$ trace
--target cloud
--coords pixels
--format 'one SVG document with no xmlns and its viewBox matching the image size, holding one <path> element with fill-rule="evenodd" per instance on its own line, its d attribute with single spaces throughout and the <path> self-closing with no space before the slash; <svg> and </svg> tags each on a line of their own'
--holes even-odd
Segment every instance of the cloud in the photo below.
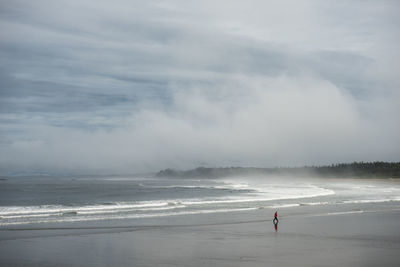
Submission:
<svg viewBox="0 0 400 267">
<path fill-rule="evenodd" d="M 152 171 L 167 167 L 186 168 L 198 166 L 234 165 L 261 166 L 316 164 L 358 160 L 399 160 L 399 105 L 399 79 L 396 71 L 400 57 L 397 47 L 399 35 L 398 3 L 389 1 L 374 3 L 305 1 L 301 3 L 290 1 L 228 1 L 200 1 L 121 1 L 111 4 L 107 1 L 41 1 L 5 1 L 1 4 L 0 35 L 0 172 L 31 171 L 110 173 Z"/>
<path fill-rule="evenodd" d="M 114 172 L 151 171 L 169 167 L 182 168 L 194 167 L 199 165 L 214 166 L 226 166 L 235 165 L 258 166 L 321 164 L 335 161 L 389 159 L 398 153 L 393 145 L 379 142 L 388 137 L 385 132 L 375 128 L 378 124 L 365 120 L 356 107 L 353 97 L 326 81 L 314 78 L 282 76 L 274 78 L 252 77 L 235 77 L 221 87 L 214 87 L 217 97 L 212 97 L 201 90 L 175 90 L 173 97 L 173 108 L 167 112 L 161 109 L 143 109 L 131 116 L 124 127 L 92 131 L 35 125 L 29 128 L 31 140 L 17 141 L 8 146 L 1 161 L 11 166 L 14 162 L 24 162 L 26 168 L 31 170 L 45 168 L 53 171 L 62 170 L 67 172 L 76 171 Z M 237 93 L 234 97 L 230 93 L 230 100 L 224 97 L 226 88 Z M 399 132 L 398 125 L 394 131 Z"/>
</svg>

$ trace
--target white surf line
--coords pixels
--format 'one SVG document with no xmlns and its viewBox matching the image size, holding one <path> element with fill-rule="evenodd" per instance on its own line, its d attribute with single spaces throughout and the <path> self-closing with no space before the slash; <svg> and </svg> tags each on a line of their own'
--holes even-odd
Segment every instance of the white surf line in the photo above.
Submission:
<svg viewBox="0 0 400 267">
<path fill-rule="evenodd" d="M 176 205 L 174 206 L 157 207 L 151 208 L 122 208 L 120 209 L 116 207 L 112 209 L 100 210 L 87 211 L 75 210 L 67 210 L 62 212 L 54 213 L 32 214 L 10 215 L 0 216 L 0 219 L 4 219 L 33 218 L 47 217 L 51 217 L 64 216 L 69 214 L 67 213 L 77 213 L 74 215 L 85 215 L 108 214 L 116 214 L 124 212 L 132 212 L 155 211 L 159 211 L 179 209 L 186 208 L 186 206 L 182 205 Z"/>
<path fill-rule="evenodd" d="M 77 206 L 75 207 L 58 205 L 30 206 L 21 207 L 15 206 L 0 208 L 0 217 L 5 216 L 17 216 L 22 215 L 43 214 L 43 215 L 64 213 L 69 212 L 80 212 L 101 211 L 114 210 L 116 209 L 121 210 L 142 209 L 146 209 L 171 206 L 171 204 L 167 202 L 153 202 L 139 202 L 130 204 L 126 203 L 117 203 L 110 205 L 97 205 Z"/>
<path fill-rule="evenodd" d="M 57 218 L 45 220 L 31 221 L 26 221 L 10 222 L 0 223 L 0 227 L 4 226 L 13 225 L 39 224 L 44 223 L 72 223 L 76 222 L 97 221 L 119 220 L 130 219 L 138 219 L 147 218 L 164 217 L 175 216 L 196 215 L 218 213 L 238 212 L 254 210 L 259 209 L 255 207 L 253 208 L 247 208 L 225 209 L 207 210 L 189 211 L 185 211 L 172 213 L 140 214 L 126 215 L 122 216 L 102 217 L 82 217 L 76 216 L 70 217 L 66 217 L 62 219 Z"/>
<path fill-rule="evenodd" d="M 203 223 L 193 224 L 163 224 L 159 225 L 155 224 L 151 225 L 129 225 L 107 226 L 89 226 L 85 227 L 85 226 L 79 227 L 81 226 L 73 227 L 41 227 L 9 228 L 0 228 L 0 231 L 43 231 L 66 230 L 94 230 L 121 229 L 125 229 L 129 231 L 143 230 L 152 229 L 171 228 L 176 227 L 199 227 L 208 226 L 229 225 L 255 223 L 272 222 L 272 219 L 262 219 L 260 220 L 234 221 L 228 222 Z M 78 235 L 82 235 L 80 232 Z"/>
<path fill-rule="evenodd" d="M 345 200 L 341 202 L 336 203 L 338 204 L 356 204 L 373 203 L 378 203 L 391 202 L 395 202 L 400 200 L 396 198 L 394 199 L 368 199 L 350 200 Z"/>
<path fill-rule="evenodd" d="M 355 214 L 360 214 L 366 212 L 363 210 L 354 210 L 356 211 L 351 211 L 335 212 L 331 212 L 315 214 L 304 214 L 298 216 L 309 217 L 314 217 L 331 216 L 338 215 Z M 297 215 L 296 217 L 298 217 Z"/>
<path fill-rule="evenodd" d="M 334 212 L 326 213 L 327 216 L 336 215 L 354 214 L 360 213 L 364 213 L 364 210 L 358 210 L 356 211 L 350 211 L 338 212 Z"/>
<path fill-rule="evenodd" d="M 297 207 L 301 206 L 301 205 L 297 203 L 292 203 L 294 204 L 281 204 L 270 206 L 265 206 L 265 208 L 278 209 L 284 208 Z"/>
<path fill-rule="evenodd" d="M 351 211 L 335 212 L 323 213 L 317 214 L 303 215 L 301 216 L 308 217 L 313 217 L 328 216 L 343 215 L 354 214 L 373 213 L 385 212 L 396 211 L 400 211 L 400 208 L 396 208 L 392 209 L 385 209 L 367 210 L 359 210 Z M 293 217 L 289 215 L 285 217 Z"/>
</svg>

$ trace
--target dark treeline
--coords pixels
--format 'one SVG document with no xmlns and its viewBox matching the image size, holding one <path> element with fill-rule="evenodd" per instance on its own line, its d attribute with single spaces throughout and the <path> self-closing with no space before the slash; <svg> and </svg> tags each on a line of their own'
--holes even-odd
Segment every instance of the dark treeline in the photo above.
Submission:
<svg viewBox="0 0 400 267">
<path fill-rule="evenodd" d="M 212 168 L 201 167 L 194 169 L 185 171 L 169 169 L 163 170 L 157 173 L 157 177 L 197 178 L 211 178 L 235 176 L 250 175 L 278 175 L 300 177 L 321 177 L 344 178 L 400 178 L 400 162 L 356 162 L 352 163 L 346 163 L 334 164 L 327 166 L 317 166 L 266 168 L 238 167 Z"/>
</svg>

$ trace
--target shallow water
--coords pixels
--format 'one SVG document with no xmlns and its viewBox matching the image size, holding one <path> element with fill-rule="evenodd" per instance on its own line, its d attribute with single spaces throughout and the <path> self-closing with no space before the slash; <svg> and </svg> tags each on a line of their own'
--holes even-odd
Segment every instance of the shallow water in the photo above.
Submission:
<svg viewBox="0 0 400 267">
<path fill-rule="evenodd" d="M 342 206 L 363 203 L 400 202 L 400 183 L 395 180 L 319 179 L 258 178 L 238 177 L 227 179 L 158 179 L 151 177 L 116 177 L 62 178 L 49 177 L 43 178 L 27 177 L 25 178 L 12 178 L 0 181 L 0 226 L 6 227 L 11 225 L 101 221 L 148 218 L 247 211 L 261 209 L 280 209 L 324 205 Z"/>
</svg>

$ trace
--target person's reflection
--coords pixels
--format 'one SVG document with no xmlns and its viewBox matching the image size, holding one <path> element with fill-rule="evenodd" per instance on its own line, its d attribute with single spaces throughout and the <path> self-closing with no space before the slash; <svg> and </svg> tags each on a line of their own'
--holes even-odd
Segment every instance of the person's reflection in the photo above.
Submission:
<svg viewBox="0 0 400 267">
<path fill-rule="evenodd" d="M 278 226 L 279 220 L 278 221 L 277 210 L 274 215 L 273 223 L 275 228 L 275 232 L 276 231 L 278 230 Z"/>
</svg>

